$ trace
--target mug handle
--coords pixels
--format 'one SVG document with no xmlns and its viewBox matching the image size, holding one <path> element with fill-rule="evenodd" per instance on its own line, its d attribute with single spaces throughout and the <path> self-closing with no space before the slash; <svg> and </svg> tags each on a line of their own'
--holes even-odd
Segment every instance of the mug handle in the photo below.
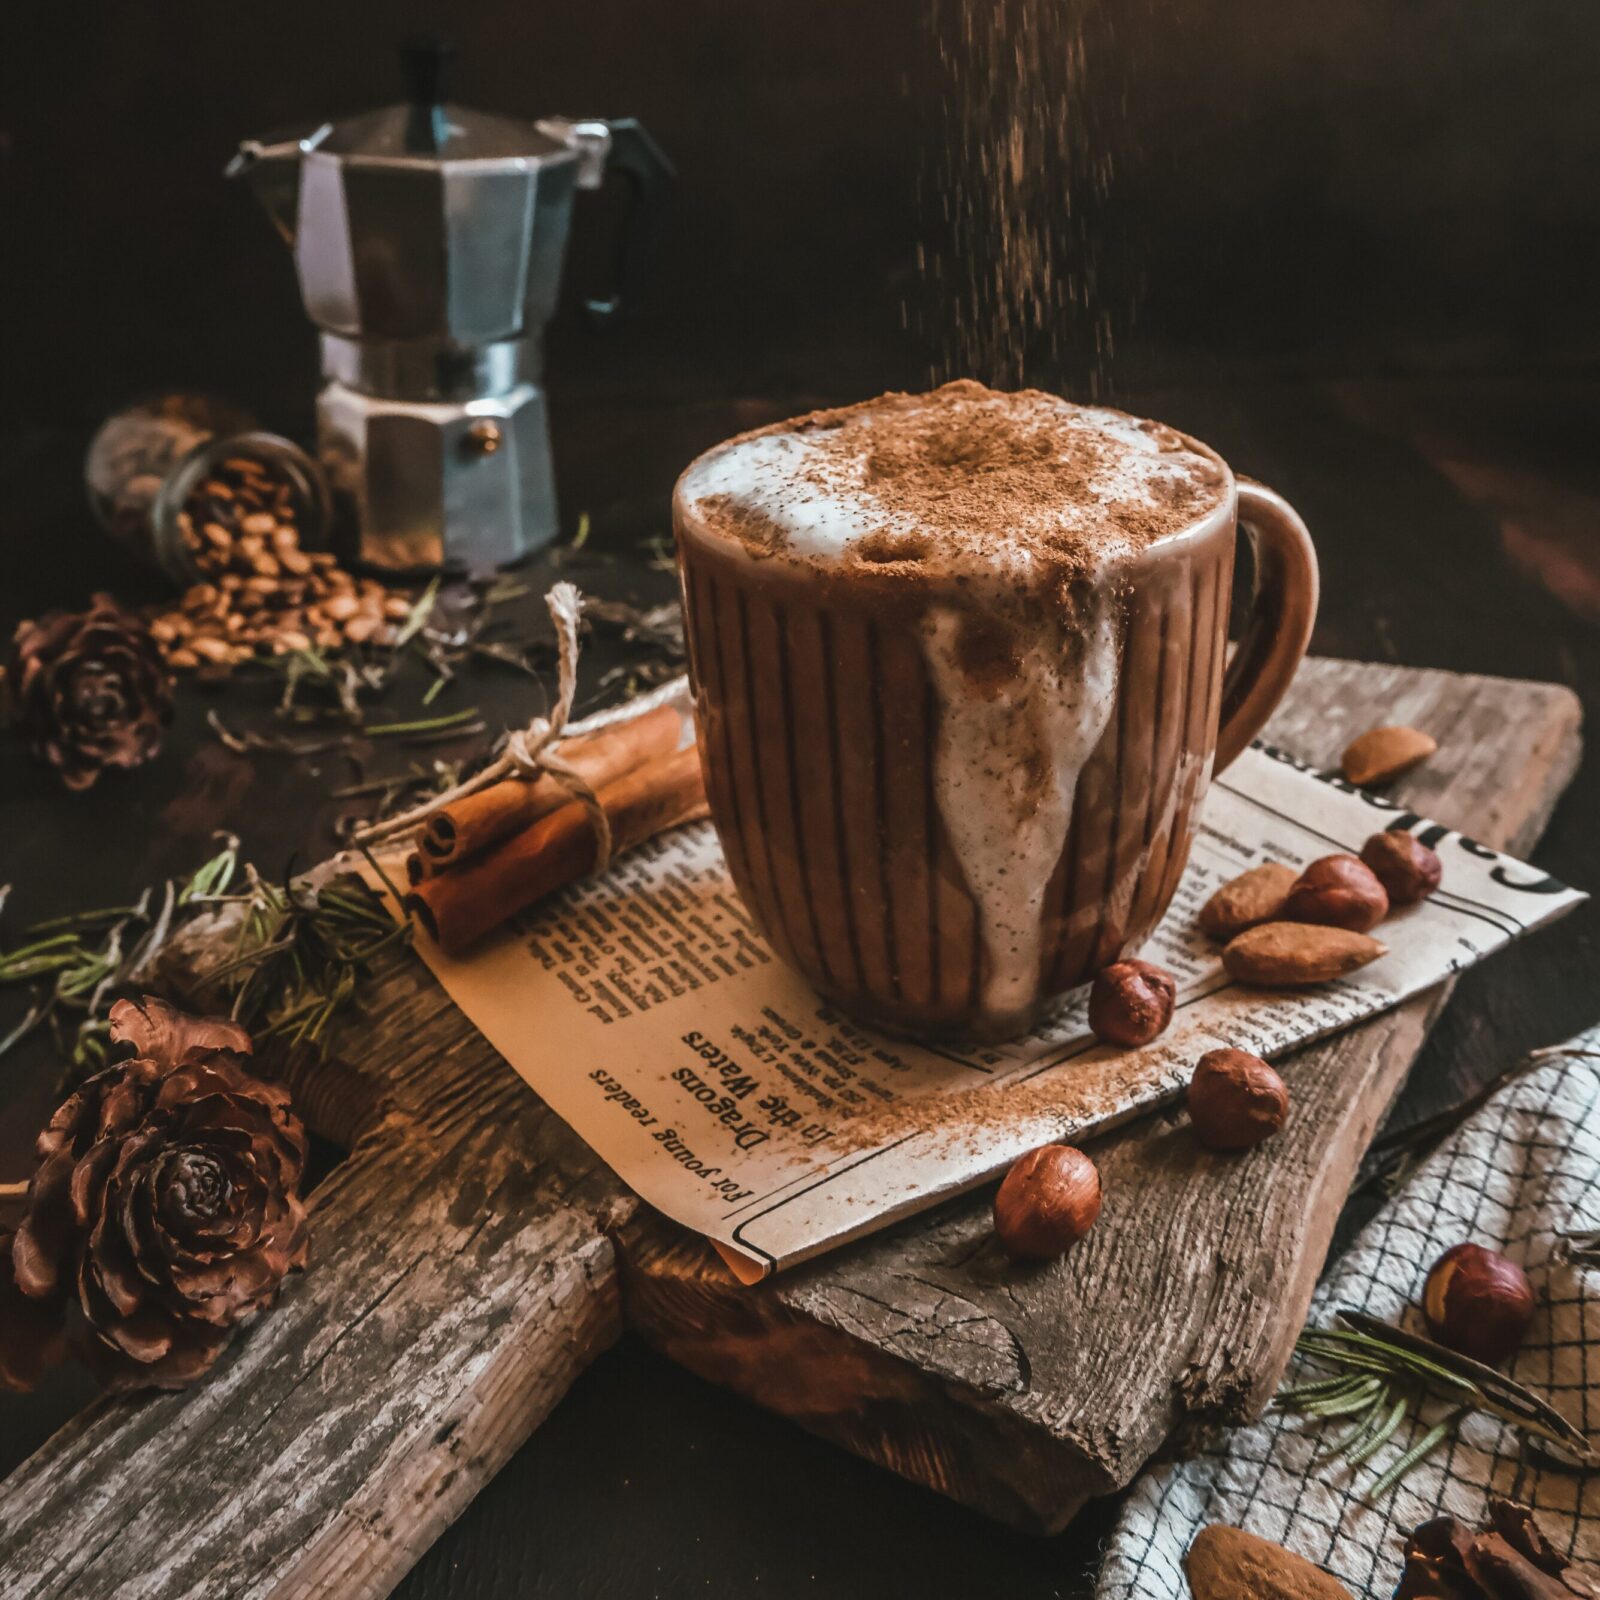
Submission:
<svg viewBox="0 0 1600 1600">
<path fill-rule="evenodd" d="M 1318 605 L 1319 577 L 1315 552 L 1306 526 L 1291 506 L 1271 489 L 1243 477 L 1237 482 L 1239 531 L 1250 543 L 1254 567 L 1254 583 L 1249 618 L 1224 675 L 1214 773 L 1219 773 L 1244 751 L 1282 699 L 1308 646 Z"/>
</svg>

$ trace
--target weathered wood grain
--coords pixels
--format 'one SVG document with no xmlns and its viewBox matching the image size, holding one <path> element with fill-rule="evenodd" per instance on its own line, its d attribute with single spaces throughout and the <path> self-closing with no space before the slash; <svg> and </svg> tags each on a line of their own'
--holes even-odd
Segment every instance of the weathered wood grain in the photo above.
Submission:
<svg viewBox="0 0 1600 1600">
<path fill-rule="evenodd" d="M 1205 1154 L 1179 1121 L 1154 1119 L 1097 1144 L 1108 1201 L 1098 1228 L 1065 1260 L 1032 1270 L 1011 1266 L 991 1244 L 988 1195 L 974 1196 L 748 1291 L 736 1288 L 700 1242 L 641 1209 L 623 1236 L 625 1314 L 630 1324 L 675 1359 L 871 1459 L 1000 1519 L 1039 1531 L 1061 1528 L 1087 1498 L 1121 1487 L 1175 1432 L 1256 1413 L 1277 1386 L 1355 1169 L 1447 995 L 1442 989 L 1293 1058 L 1286 1069 L 1296 1111 L 1281 1137 L 1242 1160 Z M 1418 810 L 1493 845 L 1525 850 L 1536 839 L 1578 760 L 1577 698 L 1553 686 L 1331 661 L 1308 662 L 1269 736 L 1308 761 L 1330 762 L 1352 735 L 1379 720 L 1414 723 L 1439 737 L 1440 755 L 1395 790 Z"/>
<path fill-rule="evenodd" d="M 363 1025 L 346 1029 L 340 1048 L 362 1064 L 369 1086 L 336 1069 L 301 1098 L 315 1124 L 356 1135 L 353 1152 L 314 1194 L 312 1263 L 211 1378 L 188 1394 L 102 1402 L 78 1418 L 0 1486 L 0 1592 L 7 1600 L 369 1596 L 385 1595 L 621 1329 L 613 1255 L 599 1218 L 631 1203 L 580 1142 L 510 1072 L 412 957 L 395 961 Z"/>
<path fill-rule="evenodd" d="M 346 1025 L 335 1045 L 347 1064 L 318 1071 L 296 1090 L 308 1119 L 354 1151 L 316 1193 L 313 1264 L 210 1379 L 186 1395 L 104 1402 L 82 1415 L 0 1486 L 0 1591 L 7 1599 L 382 1596 L 537 1424 L 587 1362 L 617 1336 L 625 1318 L 685 1364 L 910 1477 L 1023 1527 L 1058 1527 L 1086 1496 L 1119 1486 L 1179 1424 L 1244 1415 L 1264 1400 L 1287 1356 L 1348 1180 L 1442 997 L 1429 997 L 1298 1058 L 1291 1068 L 1298 1113 L 1280 1140 L 1240 1162 L 1198 1155 L 1181 1128 L 1155 1121 L 1098 1146 L 1110 1198 L 1101 1226 L 1066 1262 L 1023 1273 L 992 1251 L 985 1197 L 958 1203 L 752 1291 L 737 1288 L 700 1243 L 647 1216 L 446 1000 L 419 962 L 399 959 L 361 1021 Z M 1418 807 L 1491 843 L 1530 844 L 1577 757 L 1575 701 L 1552 687 L 1319 661 L 1308 665 L 1274 734 L 1288 747 L 1320 760 L 1374 717 L 1415 721 L 1440 735 L 1442 753 L 1404 791 Z"/>
</svg>

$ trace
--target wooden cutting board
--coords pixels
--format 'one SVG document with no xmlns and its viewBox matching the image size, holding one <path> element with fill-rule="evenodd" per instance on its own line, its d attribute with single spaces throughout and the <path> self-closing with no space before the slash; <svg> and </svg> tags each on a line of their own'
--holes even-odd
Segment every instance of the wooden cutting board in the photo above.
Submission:
<svg viewBox="0 0 1600 1600">
<path fill-rule="evenodd" d="M 676 1360 L 868 1458 L 1015 1526 L 1059 1529 L 1089 1497 L 1121 1488 L 1163 1444 L 1197 1424 L 1240 1420 L 1260 1410 L 1281 1376 L 1355 1169 L 1446 997 L 1440 989 L 1293 1058 L 1294 1115 L 1281 1137 L 1243 1159 L 1204 1154 L 1176 1123 L 1153 1117 L 1096 1145 L 1109 1199 L 1099 1227 L 1062 1262 L 1019 1270 L 993 1249 L 986 1194 L 972 1196 L 752 1289 L 737 1288 L 707 1247 L 636 1202 L 501 1061 L 412 957 L 402 955 L 384 976 L 365 1017 L 340 1029 L 338 1056 L 295 1087 L 308 1121 L 351 1153 L 315 1193 L 313 1264 L 209 1379 L 188 1395 L 100 1401 L 0 1485 L 0 1592 L 9 1597 L 382 1596 L 541 1421 L 586 1364 L 630 1326 Z M 1439 737 L 1440 754 L 1397 789 L 1411 807 L 1500 848 L 1530 850 L 1578 761 L 1578 700 L 1558 686 L 1324 660 L 1307 662 L 1269 737 L 1310 762 L 1327 762 L 1353 734 L 1378 721 L 1412 722 Z"/>
</svg>

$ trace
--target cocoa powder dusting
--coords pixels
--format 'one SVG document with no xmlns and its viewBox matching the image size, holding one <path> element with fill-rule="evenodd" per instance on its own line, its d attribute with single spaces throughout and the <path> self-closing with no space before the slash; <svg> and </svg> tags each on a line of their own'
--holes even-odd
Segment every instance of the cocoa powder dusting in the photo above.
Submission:
<svg viewBox="0 0 1600 1600">
<path fill-rule="evenodd" d="M 725 493 L 706 495 L 698 503 L 700 512 L 716 526 L 735 535 L 746 547 L 759 551 L 769 551 L 779 548 L 785 540 L 784 528 L 759 508 L 742 504 L 735 496 Z"/>
<path fill-rule="evenodd" d="M 841 1155 L 911 1137 L 937 1140 L 943 1154 L 950 1157 L 967 1150 L 985 1150 L 1020 1126 L 1052 1125 L 1052 1137 L 1071 1138 L 1085 1125 L 1150 1080 L 1152 1060 L 1160 1062 L 1164 1096 L 1176 1097 L 1193 1069 L 1186 1042 L 1162 1041 L 1135 1051 L 1097 1045 L 1058 1068 L 1033 1079 L 1006 1084 L 999 1090 L 989 1083 L 902 1096 L 852 1112 L 835 1108 L 834 1150 Z"/>
<path fill-rule="evenodd" d="M 1036 389 L 1002 393 L 963 379 L 924 395 L 888 394 L 857 405 L 817 412 L 742 436 L 722 448 L 735 450 L 747 441 L 788 435 L 805 447 L 794 451 L 764 503 L 724 492 L 705 494 L 694 503 L 711 528 L 734 537 L 754 553 L 771 554 L 788 542 L 785 526 L 807 520 L 807 506 L 846 504 L 860 509 L 860 524 L 845 553 L 848 560 L 880 566 L 987 566 L 1002 546 L 1026 549 L 1063 577 L 1100 572 L 1108 556 L 1129 554 L 1192 523 L 1218 503 L 1226 489 L 1226 469 L 1206 447 L 1159 423 L 1073 406 Z M 1106 431 L 1109 418 L 1123 431 Z"/>
</svg>

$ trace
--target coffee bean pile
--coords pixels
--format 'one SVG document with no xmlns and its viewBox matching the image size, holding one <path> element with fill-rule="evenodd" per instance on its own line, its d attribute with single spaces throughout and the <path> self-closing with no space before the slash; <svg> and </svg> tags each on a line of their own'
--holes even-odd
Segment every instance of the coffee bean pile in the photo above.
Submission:
<svg viewBox="0 0 1600 1600">
<path fill-rule="evenodd" d="M 188 589 L 177 606 L 152 616 L 150 629 L 173 669 L 226 669 L 253 658 L 311 649 L 334 651 L 353 644 L 393 645 L 412 602 L 372 578 L 357 578 L 340 567 L 332 553 L 302 549 L 295 494 L 290 484 L 251 457 L 226 458 L 191 496 L 176 521 L 192 560 L 203 579 Z"/>
</svg>

